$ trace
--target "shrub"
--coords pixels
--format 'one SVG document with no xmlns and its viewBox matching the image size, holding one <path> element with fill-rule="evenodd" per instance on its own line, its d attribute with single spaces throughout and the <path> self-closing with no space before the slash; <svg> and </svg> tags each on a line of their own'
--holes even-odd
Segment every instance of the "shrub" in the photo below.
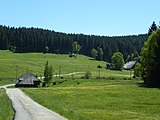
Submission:
<svg viewBox="0 0 160 120">
<path fill-rule="evenodd" d="M 87 73 L 84 74 L 84 79 L 91 79 L 92 77 L 92 75 L 90 71 L 89 70 L 85 72 Z"/>
</svg>

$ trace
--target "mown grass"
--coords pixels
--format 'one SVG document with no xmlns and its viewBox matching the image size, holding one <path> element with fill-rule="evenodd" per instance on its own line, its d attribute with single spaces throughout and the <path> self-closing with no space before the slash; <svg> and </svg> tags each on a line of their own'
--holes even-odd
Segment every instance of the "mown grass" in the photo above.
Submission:
<svg viewBox="0 0 160 120">
<path fill-rule="evenodd" d="M 4 79 L 0 80 L 0 86 L 1 86 L 9 84 L 14 84 L 15 82 L 15 80 L 2 80 Z"/>
<path fill-rule="evenodd" d="M 44 66 L 47 60 L 51 66 L 52 64 L 54 70 L 54 74 L 59 74 L 60 67 L 61 65 L 61 74 L 76 72 L 85 72 L 89 69 L 92 73 L 93 77 L 97 77 L 98 75 L 98 71 L 97 66 L 100 65 L 104 68 L 101 69 L 101 77 L 115 76 L 120 77 L 129 77 L 129 71 L 115 71 L 107 70 L 105 69 L 106 63 L 107 62 L 101 61 L 97 61 L 90 58 L 82 55 L 77 55 L 79 56 L 75 59 L 76 58 L 70 58 L 69 55 L 65 54 L 61 55 L 62 54 L 52 54 L 32 53 L 13 53 L 9 51 L 5 50 L 0 50 L 0 78 L 16 78 L 16 76 L 18 77 L 21 75 L 26 73 L 27 72 L 33 72 L 31 73 L 36 74 L 39 76 L 43 76 Z M 81 75 L 82 76 L 77 76 L 79 77 L 83 76 Z"/>
<path fill-rule="evenodd" d="M 138 81 L 132 80 L 66 80 L 62 84 L 47 88 L 22 89 L 23 91 L 36 101 L 41 104 L 50 109 L 59 113 L 64 116 L 70 120 L 126 120 L 130 119 L 139 120 L 159 120 L 160 116 L 160 100 L 159 102 L 160 94 L 160 90 L 155 88 L 145 88 L 137 86 Z"/>
<path fill-rule="evenodd" d="M 11 106 L 11 103 L 7 95 L 6 94 L 5 90 L 4 89 L 0 89 L 0 120 L 12 120 L 13 116 L 14 116 L 14 112 Z"/>
</svg>

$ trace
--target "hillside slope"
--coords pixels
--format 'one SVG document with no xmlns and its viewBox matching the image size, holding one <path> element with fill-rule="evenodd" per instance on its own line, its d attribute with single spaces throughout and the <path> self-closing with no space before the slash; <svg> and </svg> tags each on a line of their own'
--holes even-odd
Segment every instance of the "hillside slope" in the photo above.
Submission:
<svg viewBox="0 0 160 120">
<path fill-rule="evenodd" d="M 129 78 L 129 72 L 127 71 L 113 71 L 107 70 L 105 69 L 106 63 L 107 62 L 102 61 L 98 61 L 94 60 L 89 57 L 81 55 L 77 55 L 79 56 L 75 59 L 76 58 L 70 58 L 69 55 L 65 54 L 52 54 L 32 53 L 13 53 L 7 50 L 0 50 L 0 78 L 15 78 L 27 72 L 31 72 L 39 76 L 43 76 L 44 67 L 47 60 L 49 63 L 49 64 L 53 66 L 54 71 L 54 75 L 59 73 L 60 71 L 62 75 L 63 74 L 75 72 L 85 72 L 88 70 L 90 70 L 92 72 L 93 76 L 97 76 L 98 75 L 98 71 L 97 66 L 100 65 L 104 68 L 101 69 L 101 76 L 107 77 L 110 76 L 118 76 L 118 77 L 122 76 L 126 77 L 127 75 Z"/>
<path fill-rule="evenodd" d="M 96 50 L 98 46 L 102 48 L 104 53 L 103 58 L 103 60 L 110 61 L 111 57 L 112 56 L 114 52 L 119 51 L 124 54 L 124 58 L 127 58 L 128 55 L 136 52 L 140 53 L 142 47 L 145 40 L 146 40 L 147 36 L 146 34 L 140 35 L 110 37 L 104 36 L 87 35 L 81 34 L 69 34 L 57 32 L 49 30 L 47 30 L 36 28 L 24 28 L 26 27 L 18 28 L 2 26 L 1 24 L 0 29 L 0 50 L 5 50 L 9 49 L 13 50 L 14 48 L 14 51 L 19 53 L 34 52 L 44 52 L 46 45 L 49 49 L 48 53 L 62 53 L 60 54 L 68 53 L 72 51 L 72 45 L 73 41 L 77 41 L 82 47 L 80 51 L 80 54 L 90 56 L 91 51 L 94 47 Z"/>
</svg>

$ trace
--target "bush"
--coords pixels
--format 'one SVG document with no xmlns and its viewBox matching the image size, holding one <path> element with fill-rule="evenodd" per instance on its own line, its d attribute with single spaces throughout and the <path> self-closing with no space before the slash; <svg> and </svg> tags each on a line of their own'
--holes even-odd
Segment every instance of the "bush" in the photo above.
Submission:
<svg viewBox="0 0 160 120">
<path fill-rule="evenodd" d="M 87 73 L 84 74 L 84 79 L 91 79 L 92 77 L 92 75 L 90 71 L 89 70 L 85 72 Z"/>
<path fill-rule="evenodd" d="M 134 75 L 135 79 L 136 77 L 140 77 L 141 75 L 141 73 L 142 69 L 141 64 L 138 63 L 135 68 L 134 71 Z"/>
</svg>

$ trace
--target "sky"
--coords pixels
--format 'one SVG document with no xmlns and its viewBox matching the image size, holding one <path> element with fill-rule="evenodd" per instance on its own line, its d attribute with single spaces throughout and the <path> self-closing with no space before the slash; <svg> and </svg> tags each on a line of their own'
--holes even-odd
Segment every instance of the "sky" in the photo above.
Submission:
<svg viewBox="0 0 160 120">
<path fill-rule="evenodd" d="M 111 36 L 115 36 L 134 35 L 147 33 L 148 29 L 151 25 L 154 20 L 158 26 L 159 25 L 160 17 L 160 0 L 0 0 L 0 24 L 12 27 L 33 27 L 46 29 L 53 30 L 57 32 L 85 34 L 90 35 Z"/>
</svg>

